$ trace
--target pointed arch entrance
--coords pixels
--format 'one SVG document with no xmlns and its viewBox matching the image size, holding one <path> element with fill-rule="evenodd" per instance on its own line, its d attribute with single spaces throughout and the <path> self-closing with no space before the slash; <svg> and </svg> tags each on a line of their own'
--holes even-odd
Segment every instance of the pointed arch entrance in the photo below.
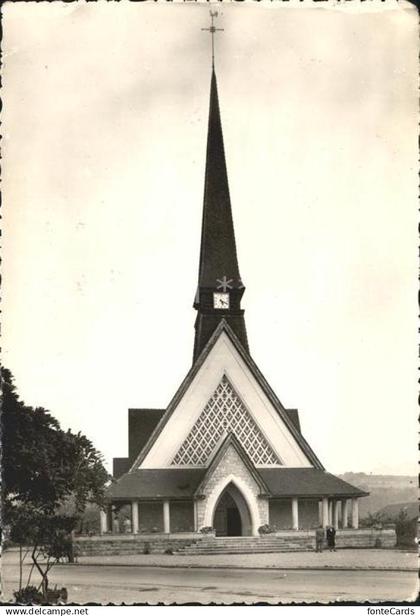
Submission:
<svg viewBox="0 0 420 616">
<path fill-rule="evenodd" d="M 249 536 L 253 534 L 252 522 L 251 515 L 246 500 L 237 486 L 231 481 L 221 493 L 216 503 L 214 510 L 212 524 L 216 531 L 216 536 Z"/>
</svg>

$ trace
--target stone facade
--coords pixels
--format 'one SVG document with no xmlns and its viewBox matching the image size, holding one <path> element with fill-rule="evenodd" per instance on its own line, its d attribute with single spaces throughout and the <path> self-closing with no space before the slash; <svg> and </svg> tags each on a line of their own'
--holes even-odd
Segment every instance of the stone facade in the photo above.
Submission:
<svg viewBox="0 0 420 616">
<path fill-rule="evenodd" d="M 356 530 L 350 529 L 338 530 L 336 536 L 336 544 L 337 548 L 392 548 L 396 546 L 396 533 L 394 529 L 360 529 Z"/>
<path fill-rule="evenodd" d="M 101 555 L 105 556 L 116 555 L 131 555 L 151 553 L 156 554 L 163 554 L 169 550 L 176 551 L 191 545 L 203 538 L 193 533 L 184 533 L 182 536 L 157 534 L 127 535 L 105 535 L 101 537 L 96 536 L 90 537 L 79 537 L 75 539 L 74 544 L 77 548 L 77 554 L 80 556 L 86 556 Z"/>
<path fill-rule="evenodd" d="M 257 534 L 259 526 L 268 523 L 268 499 L 260 497 L 260 488 L 256 481 L 252 476 L 234 447 L 230 446 L 226 451 L 223 457 L 208 479 L 204 488 L 205 498 L 197 501 L 197 520 L 198 530 L 204 526 L 212 526 L 214 513 L 217 503 L 225 488 L 232 482 L 242 494 L 248 507 L 251 520 L 251 525 L 250 534 Z"/>
</svg>

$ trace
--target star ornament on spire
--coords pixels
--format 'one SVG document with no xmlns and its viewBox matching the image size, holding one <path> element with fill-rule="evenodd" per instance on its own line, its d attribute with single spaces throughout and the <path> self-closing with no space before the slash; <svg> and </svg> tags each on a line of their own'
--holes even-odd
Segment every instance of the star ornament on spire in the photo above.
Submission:
<svg viewBox="0 0 420 616">
<path fill-rule="evenodd" d="M 214 24 L 214 19 L 218 16 L 218 12 L 210 10 L 211 24 L 209 28 L 204 28 L 200 29 L 203 31 L 207 31 L 211 34 L 212 48 L 212 66 L 214 69 L 214 36 L 217 31 L 222 31 L 225 29 L 221 28 L 216 28 Z"/>
<path fill-rule="evenodd" d="M 226 293 L 228 289 L 233 289 L 233 287 L 231 283 L 233 283 L 233 279 L 228 279 L 225 274 L 222 279 L 217 279 L 216 281 L 217 287 L 215 288 L 224 290 L 222 291 Z"/>
</svg>

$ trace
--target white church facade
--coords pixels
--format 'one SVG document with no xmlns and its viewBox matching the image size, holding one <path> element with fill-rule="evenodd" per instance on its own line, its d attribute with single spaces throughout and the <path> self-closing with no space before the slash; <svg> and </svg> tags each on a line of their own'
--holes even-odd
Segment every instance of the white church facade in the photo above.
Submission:
<svg viewBox="0 0 420 616">
<path fill-rule="evenodd" d="M 300 431 L 296 410 L 288 414 L 226 321 L 222 320 L 187 376 L 171 403 L 158 420 L 147 441 L 134 460 L 117 460 L 116 473 L 121 462 L 130 462 L 130 468 L 117 479 L 108 492 L 109 503 L 115 507 L 130 504 L 133 533 L 161 533 L 194 532 L 212 528 L 217 536 L 259 536 L 261 527 L 268 525 L 278 530 L 312 529 L 321 524 L 325 527 L 330 524 L 338 528 L 358 528 L 358 499 L 366 493 L 326 472 Z M 102 532 L 111 532 L 111 515 L 110 511 L 102 515 Z M 149 410 L 138 410 L 140 423 Z M 136 411 L 131 411 L 131 422 L 135 429 Z"/>
</svg>

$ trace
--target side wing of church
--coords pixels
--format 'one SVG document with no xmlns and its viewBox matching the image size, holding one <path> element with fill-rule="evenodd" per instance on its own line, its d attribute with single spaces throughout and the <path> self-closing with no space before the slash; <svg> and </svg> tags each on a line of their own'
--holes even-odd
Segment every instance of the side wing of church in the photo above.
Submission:
<svg viewBox="0 0 420 616">
<path fill-rule="evenodd" d="M 212 68 L 199 275 L 194 307 L 197 311 L 192 367 L 166 409 L 129 409 L 129 457 L 114 459 L 114 482 L 108 490 L 109 511 L 102 514 L 102 533 L 112 529 L 112 510 L 128 504 L 131 508 L 131 529 L 133 533 L 186 533 L 212 529 L 216 536 L 259 536 L 261 527 L 269 526 L 278 530 L 297 530 L 332 525 L 336 528 L 358 528 L 358 499 L 367 494 L 327 472 L 301 432 L 298 410 L 284 407 L 251 358 L 241 300 L 245 290 L 239 271 L 229 191 L 216 77 Z"/>
</svg>

